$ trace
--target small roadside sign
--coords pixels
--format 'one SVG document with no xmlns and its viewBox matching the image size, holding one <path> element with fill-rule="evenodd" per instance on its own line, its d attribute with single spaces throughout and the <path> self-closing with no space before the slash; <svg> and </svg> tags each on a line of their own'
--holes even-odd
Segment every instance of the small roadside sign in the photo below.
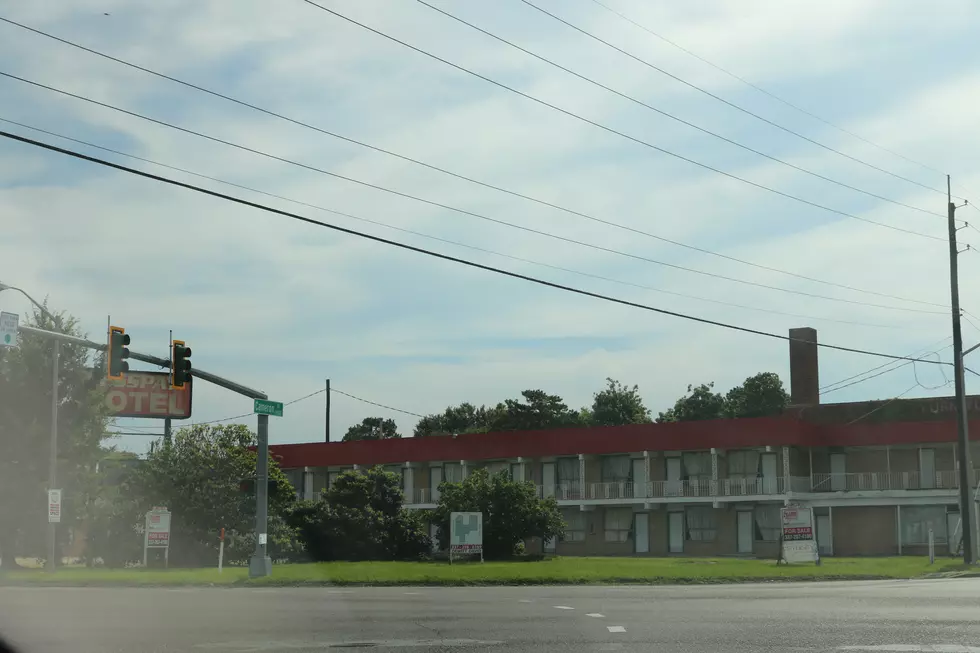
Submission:
<svg viewBox="0 0 980 653">
<path fill-rule="evenodd" d="M 0 312 L 0 346 L 11 347 L 16 347 L 18 343 L 18 335 L 19 315 L 7 312 Z"/>
<path fill-rule="evenodd" d="M 479 554 L 483 560 L 483 527 L 482 512 L 451 512 L 450 519 L 450 562 L 458 555 Z"/>
<path fill-rule="evenodd" d="M 62 489 L 53 489 L 48 491 L 48 523 L 61 523 L 62 505 Z"/>
<path fill-rule="evenodd" d="M 819 554 L 813 527 L 812 508 L 793 505 L 781 507 L 782 536 L 781 541 L 781 560 L 787 563 L 800 562 L 813 562 L 820 563 Z"/>
<path fill-rule="evenodd" d="M 254 402 L 254 414 L 267 415 L 281 417 L 283 416 L 283 403 L 269 400 L 255 399 Z"/>
<path fill-rule="evenodd" d="M 165 507 L 155 507 L 145 514 L 144 535 L 144 555 L 143 566 L 147 567 L 148 550 L 152 548 L 164 548 L 165 564 L 169 563 L 169 550 L 171 531 L 171 512 Z"/>
</svg>

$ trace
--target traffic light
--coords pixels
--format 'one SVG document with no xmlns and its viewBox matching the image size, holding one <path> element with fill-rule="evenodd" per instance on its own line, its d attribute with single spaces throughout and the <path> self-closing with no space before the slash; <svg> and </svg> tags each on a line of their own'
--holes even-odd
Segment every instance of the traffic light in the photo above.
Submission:
<svg viewBox="0 0 980 653">
<path fill-rule="evenodd" d="M 127 347 L 131 341 L 130 335 L 125 334 L 125 329 L 120 327 L 110 326 L 109 331 L 108 353 L 107 366 L 107 378 L 112 379 L 122 379 L 125 373 L 129 371 L 129 364 L 125 361 L 130 357 L 130 352 Z"/>
<path fill-rule="evenodd" d="M 191 348 L 186 346 L 184 341 L 176 340 L 172 340 L 171 363 L 171 388 L 182 388 L 191 378 L 191 363 L 190 358 L 192 353 Z"/>
</svg>

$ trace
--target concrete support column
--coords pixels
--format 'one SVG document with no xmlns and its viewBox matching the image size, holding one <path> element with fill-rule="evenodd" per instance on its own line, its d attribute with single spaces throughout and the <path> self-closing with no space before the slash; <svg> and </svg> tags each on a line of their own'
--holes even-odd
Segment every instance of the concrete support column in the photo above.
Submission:
<svg viewBox="0 0 980 653">
<path fill-rule="evenodd" d="M 712 496 L 718 496 L 719 492 L 719 450 L 715 448 L 711 448 L 711 468 L 712 476 L 710 486 L 710 492 Z"/>
<path fill-rule="evenodd" d="M 586 497 L 586 457 L 583 453 L 578 455 L 580 471 L 579 479 L 579 497 Z M 576 490 L 572 487 L 570 491 L 574 492 Z"/>
<path fill-rule="evenodd" d="M 303 478 L 302 497 L 305 499 L 313 499 L 315 490 L 314 485 L 314 472 L 312 468 L 304 467 L 303 470 Z"/>
<path fill-rule="evenodd" d="M 415 493 L 414 472 L 414 468 L 413 464 L 409 462 L 405 462 L 403 468 L 403 490 L 407 503 L 415 503 Z"/>
<path fill-rule="evenodd" d="M 521 482 L 527 480 L 526 459 L 522 457 L 518 457 L 516 461 L 518 465 L 518 477 L 513 480 Z"/>
<path fill-rule="evenodd" d="M 790 448 L 785 445 L 781 447 L 783 479 L 783 493 L 788 492 L 790 489 L 791 470 L 790 461 Z"/>
<path fill-rule="evenodd" d="M 461 470 L 461 479 L 466 479 L 468 476 L 468 469 L 466 460 L 460 460 L 459 462 Z"/>
</svg>

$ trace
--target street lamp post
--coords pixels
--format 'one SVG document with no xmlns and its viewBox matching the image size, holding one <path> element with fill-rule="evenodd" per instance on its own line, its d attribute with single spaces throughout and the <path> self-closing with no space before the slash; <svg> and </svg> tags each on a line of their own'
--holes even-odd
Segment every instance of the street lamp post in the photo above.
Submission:
<svg viewBox="0 0 980 653">
<path fill-rule="evenodd" d="M 59 340 L 54 340 L 52 346 L 52 381 L 51 420 L 49 454 L 49 469 L 48 490 L 56 489 L 57 481 L 58 426 L 59 383 L 60 373 L 59 367 L 61 346 Z M 50 571 L 56 570 L 57 542 L 57 523 L 49 521 L 47 535 L 47 554 L 46 568 Z M 24 290 L 0 282 L 0 292 L 7 290 L 13 290 L 19 292 L 25 297 L 43 314 L 51 320 L 57 330 L 61 330 L 61 320 L 51 313 Z"/>
</svg>

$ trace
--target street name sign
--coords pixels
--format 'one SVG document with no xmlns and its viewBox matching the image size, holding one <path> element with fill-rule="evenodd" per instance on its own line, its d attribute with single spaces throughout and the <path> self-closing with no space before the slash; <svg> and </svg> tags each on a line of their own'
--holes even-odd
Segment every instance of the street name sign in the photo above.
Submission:
<svg viewBox="0 0 980 653">
<path fill-rule="evenodd" d="M 254 399 L 254 414 L 267 415 L 281 417 L 283 416 L 283 403 L 269 400 L 259 399 Z"/>
<path fill-rule="evenodd" d="M 17 314 L 6 312 L 0 312 L 0 347 L 16 347 L 18 342 L 18 332 L 19 318 Z"/>
</svg>

